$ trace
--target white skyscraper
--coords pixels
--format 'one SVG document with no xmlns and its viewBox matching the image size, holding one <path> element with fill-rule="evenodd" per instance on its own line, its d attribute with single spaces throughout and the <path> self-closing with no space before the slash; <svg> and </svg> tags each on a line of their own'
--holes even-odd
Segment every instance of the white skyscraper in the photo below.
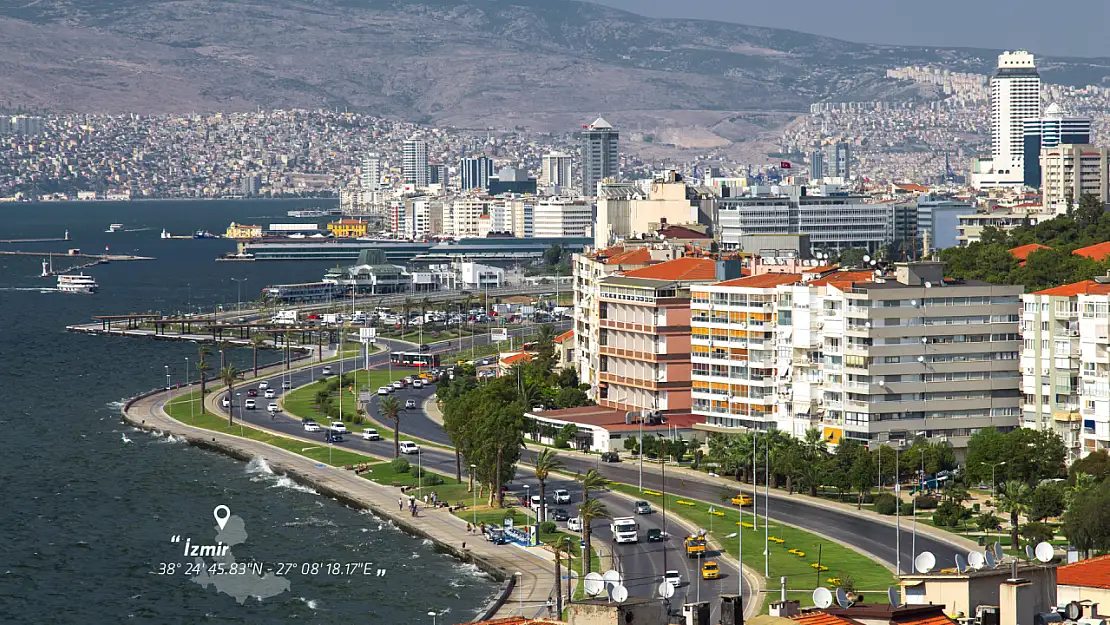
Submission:
<svg viewBox="0 0 1110 625">
<path fill-rule="evenodd" d="M 998 70 L 991 79 L 990 94 L 991 158 L 974 160 L 972 168 L 972 183 L 976 188 L 1019 187 L 1024 184 L 1024 121 L 1041 117 L 1040 81 L 1033 54 L 1020 50 L 1013 52 L 1005 52 L 999 56 Z"/>
<path fill-rule="evenodd" d="M 569 190 L 572 185 L 572 158 L 570 154 L 559 152 L 550 152 L 543 155 L 541 162 L 540 185 L 544 187 L 557 187 Z"/>
<path fill-rule="evenodd" d="M 419 187 L 428 187 L 428 164 L 427 145 L 425 141 L 416 138 L 404 141 L 403 148 L 403 166 L 404 182 Z"/>
<path fill-rule="evenodd" d="M 363 157 L 361 171 L 361 188 L 374 191 L 381 189 L 381 160 L 379 154 L 375 153 L 368 153 Z"/>
</svg>

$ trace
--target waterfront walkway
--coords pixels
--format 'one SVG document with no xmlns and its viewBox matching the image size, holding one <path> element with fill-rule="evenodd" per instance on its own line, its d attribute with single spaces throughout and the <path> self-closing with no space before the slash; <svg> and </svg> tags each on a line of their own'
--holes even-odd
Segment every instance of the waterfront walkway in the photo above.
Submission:
<svg viewBox="0 0 1110 625">
<path fill-rule="evenodd" d="M 162 391 L 135 401 L 124 410 L 125 419 L 139 427 L 184 437 L 191 443 L 213 448 L 243 459 L 256 457 L 264 459 L 275 472 L 286 474 L 346 503 L 364 508 L 383 518 L 388 518 L 407 531 L 434 540 L 444 551 L 477 565 L 502 580 L 519 572 L 518 584 L 495 615 L 501 617 L 518 615 L 522 604 L 525 617 L 547 613 L 546 603 L 554 592 L 554 568 L 552 555 L 543 549 L 525 549 L 509 545 L 498 546 L 486 541 L 480 536 L 466 533 L 467 522 L 442 509 L 421 509 L 419 517 L 397 512 L 399 489 L 374 483 L 344 469 L 322 464 L 294 453 L 253 440 L 186 425 L 168 416 L 162 407 L 173 397 L 173 391 Z M 302 439 L 308 443 L 319 444 L 316 440 Z M 214 392 L 209 397 L 219 396 Z"/>
</svg>

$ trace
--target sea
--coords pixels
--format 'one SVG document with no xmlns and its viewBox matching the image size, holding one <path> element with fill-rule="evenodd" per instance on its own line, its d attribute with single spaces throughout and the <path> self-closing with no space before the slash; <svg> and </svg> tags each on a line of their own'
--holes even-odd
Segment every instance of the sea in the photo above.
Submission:
<svg viewBox="0 0 1110 625">
<path fill-rule="evenodd" d="M 69 237 L 69 241 L 0 244 L 3 250 L 56 252 L 55 270 L 78 262 L 63 256 L 67 249 L 151 256 L 157 260 L 109 263 L 85 269 L 101 286 L 94 296 L 56 292 L 56 279 L 42 277 L 39 257 L 0 255 L 0 623 L 359 623 L 378 624 L 459 623 L 473 620 L 499 589 L 496 582 L 474 568 L 434 551 L 429 542 L 403 534 L 387 521 L 336 502 L 273 472 L 260 458 L 247 463 L 192 447 L 166 435 L 146 434 L 122 423 L 118 414 L 125 398 L 165 384 L 193 380 L 198 345 L 188 342 L 83 335 L 64 331 L 67 324 L 90 322 L 92 315 L 158 311 L 212 310 L 254 300 L 267 284 L 320 280 L 329 262 L 214 262 L 217 255 L 234 250 L 234 241 L 211 239 L 160 239 L 160 233 L 223 232 L 229 223 L 322 222 L 325 218 L 287 218 L 287 210 L 333 206 L 324 199 L 0 204 L 0 239 Z M 161 575 L 162 564 L 183 563 L 181 536 L 201 540 L 214 538 L 213 510 L 222 504 L 243 521 L 247 541 L 232 547 L 236 561 L 297 564 L 286 576 L 290 589 L 275 596 L 240 600 L 213 587 L 195 584 L 183 570 Z M 250 350 L 232 350 L 228 356 L 239 368 L 250 366 Z M 341 574 L 323 573 L 332 562 L 341 564 Z M 105 232 L 112 223 L 124 224 L 118 232 Z M 323 565 L 317 575 L 305 563 Z M 374 574 L 367 576 L 362 563 L 370 563 Z M 259 361 L 278 359 L 264 352 Z"/>
</svg>

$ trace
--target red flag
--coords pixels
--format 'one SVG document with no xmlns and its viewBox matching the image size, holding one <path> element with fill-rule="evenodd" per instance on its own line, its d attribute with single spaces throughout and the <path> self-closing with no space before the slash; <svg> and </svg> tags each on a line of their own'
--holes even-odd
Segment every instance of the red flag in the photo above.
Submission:
<svg viewBox="0 0 1110 625">
<path fill-rule="evenodd" d="M 790 162 L 788 161 L 780 161 L 780 168 L 783 169 L 789 169 L 792 167 Z"/>
</svg>

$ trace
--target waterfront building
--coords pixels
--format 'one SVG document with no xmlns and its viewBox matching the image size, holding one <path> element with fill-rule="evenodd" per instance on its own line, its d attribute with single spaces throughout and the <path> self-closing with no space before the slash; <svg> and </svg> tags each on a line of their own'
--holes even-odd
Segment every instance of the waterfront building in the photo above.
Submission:
<svg viewBox="0 0 1110 625">
<path fill-rule="evenodd" d="M 354 238 L 363 237 L 367 235 L 368 222 L 361 219 L 343 219 L 338 221 L 328 223 L 327 226 L 328 231 L 338 238 Z"/>
<path fill-rule="evenodd" d="M 1110 199 L 1110 168 L 1107 148 L 1085 144 L 1079 145 L 1061 144 L 1053 148 L 1044 148 L 1041 153 L 1043 205 L 1046 211 L 1058 215 L 1066 214 L 1070 209 L 1077 206 L 1082 196 L 1089 194 L 1095 196 L 1104 206 Z"/>
<path fill-rule="evenodd" d="M 571 154 L 560 152 L 547 152 L 541 158 L 541 172 L 539 178 L 539 185 L 554 195 L 560 195 L 569 193 L 574 185 L 572 179 L 572 169 L 573 163 Z"/>
<path fill-rule="evenodd" d="M 593 203 L 585 199 L 573 198 L 547 197 L 538 199 L 533 210 L 534 232 L 535 237 L 587 237 L 593 235 L 594 219 Z"/>
<path fill-rule="evenodd" d="M 1055 287 L 1023 295 L 1022 331 L 1023 343 L 1021 362 L 1023 400 L 1022 425 L 1026 428 L 1055 431 L 1064 441 L 1069 464 L 1095 451 L 1110 452 L 1110 393 L 1107 381 L 1110 377 L 1110 340 L 1107 332 L 1110 303 L 1110 284 L 1104 278 Z"/>
<path fill-rule="evenodd" d="M 649 186 L 637 183 L 601 183 L 597 191 L 597 225 L 594 234 L 597 249 L 616 244 L 625 238 L 641 236 L 657 231 L 664 224 L 681 225 L 699 222 L 699 206 L 697 200 L 691 200 L 692 191 L 680 174 L 672 170 L 652 180 Z"/>
<path fill-rule="evenodd" d="M 225 233 L 225 237 L 231 239 L 236 239 L 245 240 L 262 238 L 263 228 L 261 225 L 255 225 L 239 224 L 235 222 L 231 222 Z"/>
<path fill-rule="evenodd" d="M 461 158 L 459 165 L 460 189 L 464 191 L 481 190 L 487 190 L 489 183 L 489 179 L 494 171 L 494 163 L 491 158 L 484 156 Z"/>
<path fill-rule="evenodd" d="M 366 154 L 362 160 L 360 175 L 360 180 L 361 188 L 371 191 L 376 191 L 381 188 L 382 170 L 382 164 L 380 154 L 373 152 Z"/>
<path fill-rule="evenodd" d="M 1039 188 L 1042 184 L 1042 149 L 1055 148 L 1062 144 L 1091 144 L 1091 118 L 1075 117 L 1066 116 L 1059 104 L 1051 103 L 1045 110 L 1043 117 L 1024 121 L 1023 144 L 1024 183 L 1026 187 Z"/>
<path fill-rule="evenodd" d="M 999 56 L 997 71 L 990 81 L 990 116 L 991 154 L 989 158 L 974 159 L 972 165 L 972 185 L 977 188 L 1020 187 L 1025 183 L 1024 121 L 1041 118 L 1041 81 L 1035 63 L 1034 55 L 1023 50 L 1012 52 L 1005 52 Z"/>
<path fill-rule="evenodd" d="M 354 265 L 329 269 L 325 275 L 323 282 L 335 285 L 345 292 L 353 292 L 363 294 L 382 294 L 411 291 L 414 286 L 408 271 L 402 266 L 391 264 L 383 251 L 376 249 L 367 249 L 361 251 Z"/>
<path fill-rule="evenodd" d="M 580 140 L 582 163 L 582 185 L 580 191 L 583 196 L 595 196 L 597 192 L 597 183 L 607 179 L 618 179 L 620 175 L 620 165 L 618 145 L 619 132 L 600 116 L 592 124 L 585 126 L 578 136 Z"/>
<path fill-rule="evenodd" d="M 747 428 L 779 429 L 801 437 L 809 427 L 820 428 L 826 442 L 834 444 L 846 437 L 866 443 L 884 443 L 924 436 L 947 441 L 960 450 L 975 430 L 992 426 L 1005 430 L 1018 426 L 1020 413 L 1018 354 L 1021 339 L 1018 330 L 1021 287 L 943 280 L 941 262 L 898 263 L 893 273 L 841 272 L 830 266 L 791 273 L 772 273 L 692 288 L 691 316 L 694 412 L 705 416 L 707 429 Z"/>
<path fill-rule="evenodd" d="M 402 158 L 404 183 L 419 188 L 427 187 L 429 183 L 428 178 L 428 159 L 427 144 L 423 139 L 412 138 L 403 142 Z"/>
<path fill-rule="evenodd" d="M 428 266 L 429 270 L 435 277 L 441 289 L 452 290 L 466 290 L 479 291 L 487 289 L 494 289 L 505 286 L 505 270 L 502 268 L 469 261 L 455 261 L 455 262 Z"/>
<path fill-rule="evenodd" d="M 343 288 L 333 282 L 314 282 L 312 283 L 288 284 L 267 285 L 262 291 L 262 298 L 276 300 L 286 303 L 304 303 L 325 302 L 342 296 L 344 292 Z"/>
</svg>

